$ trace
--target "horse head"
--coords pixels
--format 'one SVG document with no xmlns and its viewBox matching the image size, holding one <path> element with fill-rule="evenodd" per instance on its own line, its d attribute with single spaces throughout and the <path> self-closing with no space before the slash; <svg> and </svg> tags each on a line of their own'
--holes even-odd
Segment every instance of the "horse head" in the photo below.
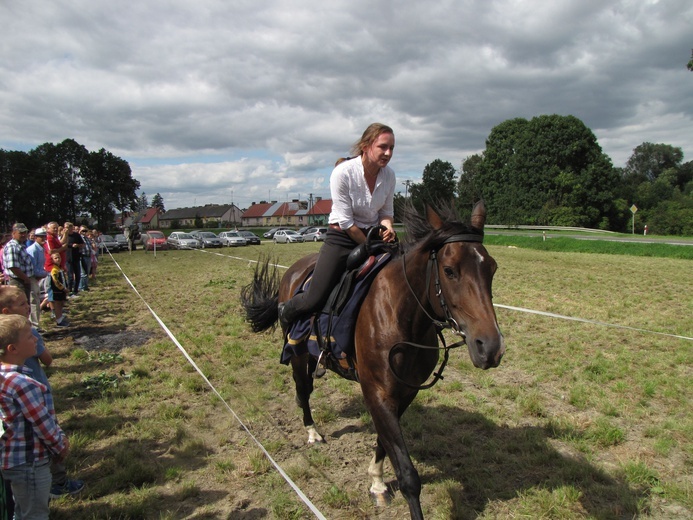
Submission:
<svg viewBox="0 0 693 520">
<path fill-rule="evenodd" d="M 437 313 L 443 315 L 454 331 L 465 337 L 471 359 L 476 367 L 486 369 L 498 366 L 505 351 L 504 337 L 500 331 L 492 301 L 492 281 L 498 265 L 482 244 L 486 212 L 484 204 L 481 200 L 474 207 L 471 218 L 472 228 L 464 228 L 454 224 L 446 223 L 431 207 L 427 208 L 427 220 L 437 238 L 438 244 L 431 244 L 431 253 L 435 271 L 433 275 L 436 279 L 436 287 L 432 289 L 431 301 Z"/>
</svg>

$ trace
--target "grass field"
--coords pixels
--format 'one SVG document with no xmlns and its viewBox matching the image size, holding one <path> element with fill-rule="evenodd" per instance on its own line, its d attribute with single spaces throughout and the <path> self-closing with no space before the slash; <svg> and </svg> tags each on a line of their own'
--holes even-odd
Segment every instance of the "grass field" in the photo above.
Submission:
<svg viewBox="0 0 693 520">
<path fill-rule="evenodd" d="M 488 245 L 499 266 L 494 285 L 495 303 L 663 333 L 657 334 L 560 319 L 499 308 L 497 317 L 506 337 L 507 353 L 499 369 L 483 372 L 473 368 L 465 350 L 454 351 L 442 382 L 419 395 L 403 420 L 408 445 L 423 481 L 422 503 L 427 519 L 513 518 L 620 518 L 687 519 L 693 517 L 693 342 L 665 334 L 693 337 L 693 263 L 682 259 L 560 252 Z M 79 497 L 62 499 L 52 504 L 55 519 L 211 519 L 308 518 L 313 517 L 233 415 L 164 332 L 110 258 L 102 258 L 96 286 L 70 306 L 71 330 L 59 331 L 47 324 L 46 343 L 56 359 L 50 374 L 60 418 L 72 438 L 73 452 L 68 463 L 71 475 L 86 480 L 88 489 Z M 239 307 L 239 289 L 250 280 L 257 256 L 270 253 L 283 267 L 317 248 L 317 244 L 265 245 L 228 250 L 116 254 L 116 262 L 242 422 L 327 518 L 407 518 L 407 505 L 399 494 L 384 511 L 370 504 L 366 471 L 375 437 L 357 385 L 330 374 L 317 382 L 313 400 L 314 415 L 328 443 L 308 447 L 294 398 L 290 369 L 279 364 L 280 333 L 251 334 Z"/>
</svg>

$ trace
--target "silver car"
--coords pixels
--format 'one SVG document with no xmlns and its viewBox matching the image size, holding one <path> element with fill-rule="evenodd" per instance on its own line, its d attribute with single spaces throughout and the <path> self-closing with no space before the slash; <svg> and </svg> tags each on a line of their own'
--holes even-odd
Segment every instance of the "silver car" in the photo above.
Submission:
<svg viewBox="0 0 693 520">
<path fill-rule="evenodd" d="M 190 234 L 185 232 L 173 232 L 168 236 L 167 242 L 170 248 L 179 249 L 201 248 L 199 241 Z"/>
<path fill-rule="evenodd" d="M 112 236 L 103 234 L 97 240 L 97 244 L 100 252 L 102 253 L 108 251 L 112 253 L 120 251 L 120 247 L 118 243 Z"/>
<path fill-rule="evenodd" d="M 190 234 L 199 241 L 202 248 L 213 247 L 223 247 L 223 242 L 215 233 L 208 231 L 196 230 L 198 231 L 192 231 Z"/>
<path fill-rule="evenodd" d="M 324 241 L 327 233 L 327 227 L 312 227 L 307 230 L 303 235 L 305 241 Z"/>
<path fill-rule="evenodd" d="M 292 230 L 279 230 L 274 234 L 273 239 L 274 243 L 286 243 L 303 242 L 305 237 Z"/>
<path fill-rule="evenodd" d="M 219 234 L 219 239 L 222 241 L 223 245 L 230 246 L 243 246 L 247 245 L 247 240 L 243 237 L 236 231 L 226 231 Z"/>
</svg>

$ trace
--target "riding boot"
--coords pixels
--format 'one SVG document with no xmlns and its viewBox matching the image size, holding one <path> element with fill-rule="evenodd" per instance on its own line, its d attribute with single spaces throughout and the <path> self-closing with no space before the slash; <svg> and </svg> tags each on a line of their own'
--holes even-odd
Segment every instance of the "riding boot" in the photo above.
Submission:
<svg viewBox="0 0 693 520">
<path fill-rule="evenodd" d="M 279 321 L 281 325 L 284 329 L 288 329 L 289 327 L 298 317 L 291 299 L 285 302 L 279 303 L 278 308 L 278 313 Z"/>
</svg>

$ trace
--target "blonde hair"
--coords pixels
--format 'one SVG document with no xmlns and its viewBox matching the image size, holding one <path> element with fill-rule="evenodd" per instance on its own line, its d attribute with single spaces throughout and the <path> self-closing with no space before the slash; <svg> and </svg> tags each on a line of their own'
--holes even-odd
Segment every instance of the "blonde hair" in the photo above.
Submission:
<svg viewBox="0 0 693 520">
<path fill-rule="evenodd" d="M 16 343 L 19 340 L 20 334 L 30 323 L 26 317 L 14 314 L 12 315 L 4 315 L 0 315 L 0 358 L 6 355 L 8 345 Z"/>
<path fill-rule="evenodd" d="M 7 308 L 14 304 L 21 295 L 25 295 L 23 290 L 15 286 L 0 286 L 0 314 L 2 311 L 2 309 Z"/>
<path fill-rule="evenodd" d="M 365 148 L 373 144 L 380 135 L 384 133 L 388 133 L 394 135 L 394 132 L 392 128 L 381 123 L 373 123 L 366 128 L 361 137 L 352 147 L 350 153 L 354 156 L 359 156 L 363 154 Z"/>
</svg>

